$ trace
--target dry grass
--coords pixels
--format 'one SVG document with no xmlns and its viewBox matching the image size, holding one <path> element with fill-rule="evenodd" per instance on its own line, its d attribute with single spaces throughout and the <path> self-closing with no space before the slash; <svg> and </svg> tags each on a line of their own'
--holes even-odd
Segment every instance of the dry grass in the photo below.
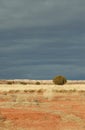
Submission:
<svg viewBox="0 0 85 130">
<path fill-rule="evenodd" d="M 25 94 L 26 93 L 30 92 L 28 90 L 24 90 Z"/>
<path fill-rule="evenodd" d="M 27 83 L 23 81 L 22 80 L 19 84 L 26 85 L 29 84 Z"/>
<path fill-rule="evenodd" d="M 3 91 L 5 95 L 7 91 L 10 93 L 17 93 L 21 91 L 24 91 L 25 93 L 29 92 L 30 93 L 36 93 L 34 92 L 40 93 L 49 92 L 50 90 L 50 94 L 52 92 L 62 92 L 60 93 L 69 92 L 74 92 L 79 91 L 84 92 L 85 90 L 85 81 L 68 81 L 67 84 L 63 85 L 56 85 L 52 83 L 52 80 L 47 80 L 49 81 L 45 80 L 0 80 L 0 91 Z M 35 83 L 40 83 L 39 85 Z"/>
<path fill-rule="evenodd" d="M 62 89 L 63 90 L 51 90 L 54 92 L 65 93 L 70 92 L 68 93 L 77 92 L 77 90 L 75 89 L 70 90 L 66 90 Z"/>
<path fill-rule="evenodd" d="M 46 91 L 47 90 L 44 90 L 43 88 L 36 91 L 38 93 L 42 93 Z"/>
<path fill-rule="evenodd" d="M 3 115 L 0 111 L 0 122 L 2 122 L 6 121 L 6 117 L 4 116 Z"/>
<path fill-rule="evenodd" d="M 26 130 L 25 128 L 21 128 L 21 125 L 20 128 L 16 127 L 16 125 L 13 128 L 12 126 L 13 124 L 9 122 L 8 114 L 12 116 L 11 117 L 15 116 L 12 119 L 12 121 L 15 120 L 15 122 L 19 122 L 17 124 L 22 124 L 22 122 L 24 126 L 25 121 L 29 122 L 30 120 L 27 121 L 27 120 L 24 116 L 24 111 L 28 111 L 29 115 L 28 114 L 28 119 L 30 119 L 31 117 L 31 122 L 28 124 L 32 123 L 32 126 L 34 121 L 37 126 L 34 130 L 36 130 L 38 126 L 42 124 L 42 122 L 45 123 L 46 124 L 48 120 L 49 124 L 46 126 L 50 126 L 50 128 L 54 129 L 54 126 L 52 127 L 53 122 L 55 124 L 56 124 L 56 128 L 55 129 L 58 129 L 57 126 L 60 122 L 62 125 L 61 125 L 63 128 L 64 123 L 69 123 L 67 125 L 67 129 L 70 130 L 71 130 L 68 126 L 69 124 L 72 125 L 71 123 L 75 122 L 75 129 L 77 124 L 81 125 L 81 130 L 83 130 L 82 127 L 85 123 L 84 122 L 85 120 L 81 118 L 82 117 L 76 114 L 82 114 L 83 116 L 85 105 L 84 106 L 85 98 L 85 91 L 83 90 L 82 89 L 77 91 L 76 89 L 73 89 L 73 85 L 70 85 L 71 89 L 66 89 L 65 91 L 66 86 L 68 88 L 70 87 L 68 85 L 63 86 L 49 85 L 25 85 L 27 86 L 20 84 L 9 85 L 4 84 L 7 86 L 1 85 L 0 87 L 5 88 L 7 87 L 8 92 L 4 89 L 3 93 L 0 93 L 0 98 L 3 97 L 4 99 L 8 99 L 7 103 L 6 101 L 0 102 L 0 112 L 1 110 L 0 119 L 0 125 L 1 130 Z M 32 117 L 32 113 L 30 118 L 30 115 L 30 111 L 37 113 L 37 112 L 45 113 L 45 117 L 43 121 L 42 119 L 42 115 L 37 122 L 36 124 L 36 119 L 39 115 L 40 114 L 36 114 L 36 116 L 32 118 Z M 57 117 L 55 118 L 56 119 L 52 118 L 50 123 L 50 121 L 49 115 L 55 116 L 59 116 L 61 119 L 59 123 L 57 121 L 58 120 Z M 31 130 L 34 128 L 29 128 L 29 125 L 27 129 Z M 45 130 L 50 129 L 46 127 Z M 48 116 L 46 116 L 47 112 L 48 114 Z M 56 121 L 56 123 L 53 121 L 57 120 Z M 26 112 L 25 115 L 27 116 Z M 41 126 L 43 127 L 44 124 Z M 76 87 L 78 87 L 77 84 Z M 24 119 L 22 119 L 23 116 Z M 60 128 L 62 130 L 64 129 L 62 128 L 62 129 Z M 65 127 L 64 130 L 66 130 Z M 15 88 L 14 90 L 12 89 Z M 11 87 L 11 91 L 10 89 Z M 77 107 L 77 111 L 76 109 Z M 72 112 L 73 110 L 73 114 Z M 21 118 L 20 117 L 21 114 Z M 39 121 L 39 125 L 38 123 Z M 63 121 L 63 125 L 62 123 Z M 43 130 L 43 128 L 41 129 Z M 25 89 L 22 89 L 23 88 Z"/>
<path fill-rule="evenodd" d="M 36 90 L 27 90 L 31 93 L 32 93 L 36 92 Z"/>
</svg>

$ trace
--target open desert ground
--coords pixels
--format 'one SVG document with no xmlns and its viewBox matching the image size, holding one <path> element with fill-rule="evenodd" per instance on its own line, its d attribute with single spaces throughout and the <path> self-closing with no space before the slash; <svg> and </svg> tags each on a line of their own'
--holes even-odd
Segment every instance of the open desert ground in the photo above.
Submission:
<svg viewBox="0 0 85 130">
<path fill-rule="evenodd" d="M 53 84 L 51 80 L 48 81 L 42 80 L 2 80 L 0 82 L 0 130 L 85 130 L 85 81 L 69 81 L 64 85 L 57 85 Z M 40 85 L 36 84 L 36 82 L 40 82 Z"/>
</svg>

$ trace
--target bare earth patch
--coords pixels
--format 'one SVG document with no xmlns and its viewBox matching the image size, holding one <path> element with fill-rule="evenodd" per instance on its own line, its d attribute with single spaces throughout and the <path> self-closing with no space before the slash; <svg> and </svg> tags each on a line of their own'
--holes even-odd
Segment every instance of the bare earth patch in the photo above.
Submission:
<svg viewBox="0 0 85 130">
<path fill-rule="evenodd" d="M 30 84 L 32 85 L 26 84 L 8 84 L 4 83 L 6 84 L 0 84 L 0 130 L 47 130 L 85 130 L 85 93 L 84 89 L 85 89 L 84 84 L 69 84 L 62 86 L 57 86 L 52 84 L 50 85 L 44 84 L 40 85 Z"/>
</svg>

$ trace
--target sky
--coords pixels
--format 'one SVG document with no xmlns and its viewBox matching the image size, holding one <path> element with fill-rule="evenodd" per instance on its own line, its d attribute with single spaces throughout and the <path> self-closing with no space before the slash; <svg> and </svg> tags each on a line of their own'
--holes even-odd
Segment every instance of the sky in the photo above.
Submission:
<svg viewBox="0 0 85 130">
<path fill-rule="evenodd" d="M 52 79 L 57 75 L 61 75 L 65 76 L 68 80 L 85 80 L 85 0 L 0 0 L 0 79 L 45 79 L 47 80 Z"/>
</svg>

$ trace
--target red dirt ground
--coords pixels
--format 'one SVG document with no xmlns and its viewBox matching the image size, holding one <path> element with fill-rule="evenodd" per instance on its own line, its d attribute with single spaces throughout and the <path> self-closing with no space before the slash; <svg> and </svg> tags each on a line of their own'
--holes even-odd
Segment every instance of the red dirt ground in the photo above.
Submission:
<svg viewBox="0 0 85 130">
<path fill-rule="evenodd" d="M 0 98 L 4 99 L 3 102 L 0 99 L 0 130 L 41 130 L 85 130 L 85 92 L 62 92 L 56 92 L 54 97 L 50 99 L 42 96 L 44 95 L 39 93 L 35 94 L 33 92 L 33 94 L 22 92 L 24 93 L 19 92 L 17 93 L 9 93 L 5 95 L 2 93 L 0 94 Z M 15 96 L 15 100 L 13 99 Z M 8 124 L 7 122 L 8 120 Z"/>
</svg>

